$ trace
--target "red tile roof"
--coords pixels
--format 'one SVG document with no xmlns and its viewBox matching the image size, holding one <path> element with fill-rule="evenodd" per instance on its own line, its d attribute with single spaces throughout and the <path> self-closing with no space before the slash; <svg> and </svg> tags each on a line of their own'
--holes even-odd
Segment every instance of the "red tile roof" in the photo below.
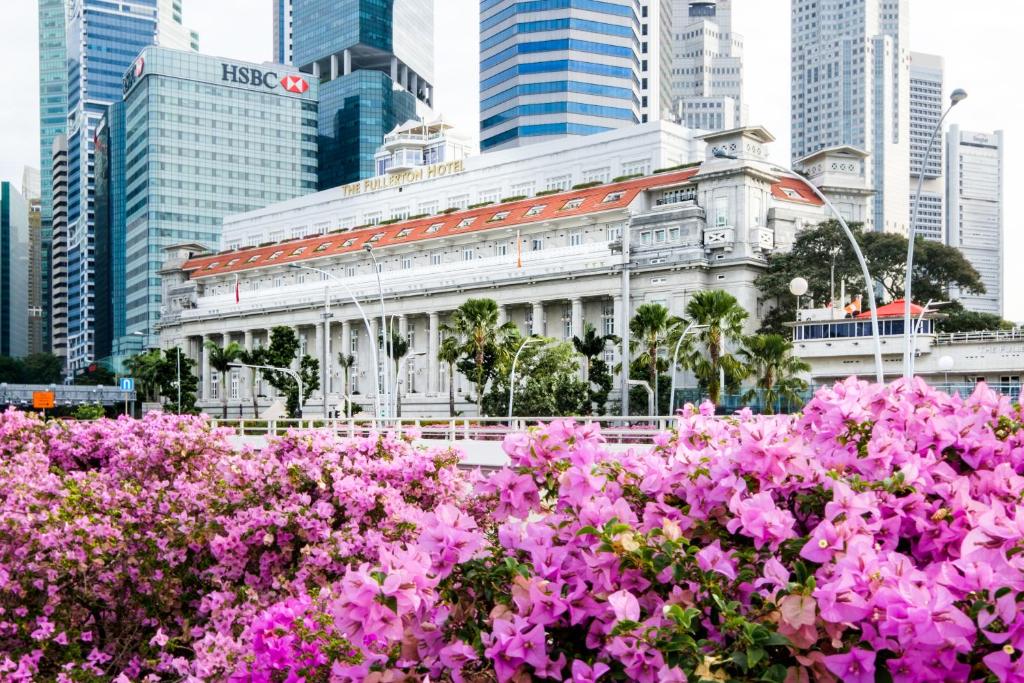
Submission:
<svg viewBox="0 0 1024 683">
<path fill-rule="evenodd" d="M 823 202 L 819 199 L 807 185 L 805 181 L 792 177 L 782 177 L 779 181 L 772 186 L 772 193 L 775 198 L 784 201 L 804 203 L 817 206 L 822 206 Z M 794 196 L 786 192 L 788 190 L 799 196 Z"/>
<path fill-rule="evenodd" d="M 879 318 L 904 317 L 904 299 L 898 299 L 888 304 L 878 307 L 877 314 Z M 920 315 L 924 308 L 921 306 L 911 303 L 910 309 L 912 318 Z M 870 310 L 858 314 L 857 319 L 867 319 L 871 317 Z"/>
<path fill-rule="evenodd" d="M 244 248 L 189 259 L 183 268 L 195 279 L 244 271 L 268 266 L 298 262 L 360 251 L 368 242 L 376 249 L 402 245 L 425 240 L 510 227 L 530 225 L 568 216 L 585 215 L 627 207 L 642 191 L 686 181 L 698 173 L 699 166 L 624 181 L 510 202 L 497 204 L 385 225 L 379 225 L 279 242 L 268 246 Z M 773 188 L 773 194 L 783 200 L 820 204 L 800 180 L 784 179 Z M 777 186 L 792 187 L 801 195 L 799 200 L 789 197 Z"/>
</svg>

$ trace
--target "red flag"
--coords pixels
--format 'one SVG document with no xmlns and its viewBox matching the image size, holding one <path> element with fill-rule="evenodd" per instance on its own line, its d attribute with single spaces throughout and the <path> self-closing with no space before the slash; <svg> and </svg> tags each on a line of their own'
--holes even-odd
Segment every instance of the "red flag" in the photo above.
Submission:
<svg viewBox="0 0 1024 683">
<path fill-rule="evenodd" d="M 240 288 L 238 276 L 236 273 L 235 278 L 235 294 L 236 304 L 240 302 Z"/>
</svg>

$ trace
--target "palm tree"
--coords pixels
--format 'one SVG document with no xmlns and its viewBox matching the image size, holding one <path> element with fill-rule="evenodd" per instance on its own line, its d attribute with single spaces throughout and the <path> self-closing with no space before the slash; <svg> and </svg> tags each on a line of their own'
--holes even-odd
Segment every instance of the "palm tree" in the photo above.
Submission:
<svg viewBox="0 0 1024 683">
<path fill-rule="evenodd" d="M 687 322 L 695 324 L 695 332 L 683 341 L 688 350 L 684 362 L 708 391 L 709 398 L 714 405 L 719 405 L 723 388 L 721 379 L 725 376 L 726 385 L 735 385 L 745 374 L 745 367 L 734 355 L 724 352 L 724 341 L 738 342 L 742 339 L 743 325 L 748 316 L 747 312 L 730 293 L 720 290 L 705 290 L 696 293 L 688 303 L 686 309 Z"/>
<path fill-rule="evenodd" d="M 230 369 L 232 363 L 236 362 L 244 350 L 242 346 L 232 340 L 227 346 L 221 347 L 212 341 L 206 341 L 206 347 L 209 352 L 209 365 L 218 372 L 219 387 L 222 406 L 222 418 L 227 419 L 227 405 L 226 376 Z"/>
<path fill-rule="evenodd" d="M 461 354 L 461 345 L 457 337 L 453 336 L 448 326 L 443 326 L 442 331 L 443 337 L 438 350 L 438 360 L 447 364 L 449 372 L 449 405 L 450 417 L 456 417 L 455 404 L 455 374 L 456 364 Z"/>
<path fill-rule="evenodd" d="M 125 367 L 136 380 L 140 386 L 144 400 L 151 401 L 158 400 L 158 396 L 163 359 L 160 351 L 154 349 L 131 357 L 124 362 Z"/>
<path fill-rule="evenodd" d="M 573 336 L 572 342 L 576 350 L 584 359 L 585 381 L 590 389 L 591 366 L 595 358 L 601 355 L 609 343 L 616 343 L 619 338 L 610 334 L 598 335 L 595 326 L 588 322 L 584 324 L 583 337 Z M 592 406 L 588 403 L 588 413 Z"/>
<path fill-rule="evenodd" d="M 518 331 L 511 321 L 498 325 L 499 311 L 497 303 L 490 299 L 469 299 L 451 313 L 450 326 L 456 336 L 466 340 L 462 355 L 473 359 L 473 377 L 476 390 L 477 414 L 482 415 L 482 402 L 484 390 L 488 377 L 485 363 L 488 352 L 498 357 L 505 349 L 505 339 Z"/>
<path fill-rule="evenodd" d="M 658 373 L 665 368 L 665 361 L 659 357 L 659 351 L 666 345 L 670 332 L 679 325 L 680 319 L 672 315 L 664 305 L 657 303 L 644 303 L 639 306 L 630 322 L 630 330 L 634 340 L 632 346 L 642 348 L 644 352 L 634 359 L 648 368 L 649 384 L 654 393 L 654 405 L 659 407 L 658 396 Z"/>
<path fill-rule="evenodd" d="M 760 392 L 764 405 L 764 413 L 773 414 L 775 403 L 784 398 L 791 402 L 798 403 L 801 399 L 799 392 L 806 391 L 807 383 L 799 375 L 810 371 L 811 367 L 808 363 L 793 355 L 793 342 L 778 334 L 765 334 L 748 337 L 744 341 L 744 347 L 737 353 L 743 359 L 750 373 L 756 377 L 755 386 L 744 395 L 744 401 L 754 400 Z"/>
<path fill-rule="evenodd" d="M 396 331 L 391 332 L 391 341 L 388 346 L 387 351 L 395 366 L 394 371 L 395 381 L 393 385 L 395 389 L 396 417 L 401 417 L 401 393 L 398 388 L 401 379 L 398 375 L 400 366 L 401 359 L 408 354 L 410 347 L 408 340 Z"/>
<path fill-rule="evenodd" d="M 346 354 L 342 352 L 338 354 L 338 362 L 344 373 L 344 383 L 343 388 L 346 399 L 346 416 L 351 417 L 351 395 L 350 373 L 352 368 L 355 364 L 356 360 L 355 356 L 350 354 Z"/>
</svg>

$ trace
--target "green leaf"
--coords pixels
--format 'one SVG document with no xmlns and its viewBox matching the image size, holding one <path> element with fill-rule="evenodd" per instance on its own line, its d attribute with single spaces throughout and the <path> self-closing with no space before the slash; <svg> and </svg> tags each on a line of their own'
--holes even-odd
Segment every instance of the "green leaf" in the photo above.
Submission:
<svg viewBox="0 0 1024 683">
<path fill-rule="evenodd" d="M 598 529 L 591 525 L 588 525 L 581 528 L 576 532 L 576 536 L 589 535 L 598 536 L 598 537 L 602 534 Z"/>
<path fill-rule="evenodd" d="M 759 647 L 748 648 L 746 652 L 746 658 L 748 667 L 754 667 L 765 655 L 765 651 Z"/>
</svg>

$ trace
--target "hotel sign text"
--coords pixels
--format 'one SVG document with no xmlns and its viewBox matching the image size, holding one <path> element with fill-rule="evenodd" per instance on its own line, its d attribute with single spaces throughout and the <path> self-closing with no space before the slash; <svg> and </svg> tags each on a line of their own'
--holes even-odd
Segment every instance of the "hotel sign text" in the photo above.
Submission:
<svg viewBox="0 0 1024 683">
<path fill-rule="evenodd" d="M 343 186 L 344 196 L 348 197 L 406 185 L 429 179 L 433 179 L 464 172 L 464 160 L 456 160 L 413 169 L 406 171 L 370 178 Z"/>
</svg>

